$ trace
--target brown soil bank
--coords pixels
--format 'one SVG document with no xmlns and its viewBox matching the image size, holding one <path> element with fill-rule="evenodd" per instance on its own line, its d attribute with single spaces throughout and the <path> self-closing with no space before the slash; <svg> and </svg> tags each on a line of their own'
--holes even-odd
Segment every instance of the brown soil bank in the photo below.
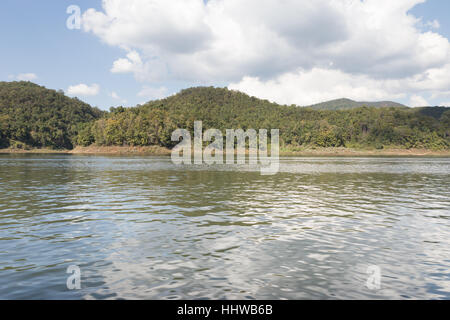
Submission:
<svg viewBox="0 0 450 320">
<path fill-rule="evenodd" d="M 385 149 L 379 150 L 371 149 L 367 150 L 344 148 L 320 148 L 314 149 L 307 148 L 293 151 L 280 150 L 280 156 L 340 156 L 344 157 L 361 156 L 381 156 L 424 157 L 429 156 L 446 157 L 450 157 L 450 150 L 444 150 L 438 151 L 423 149 Z M 171 150 L 163 147 L 155 146 L 134 147 L 130 146 L 90 146 L 88 147 L 77 147 L 72 150 L 30 149 L 32 150 L 14 149 L 0 149 L 0 153 L 38 153 L 81 154 L 116 155 L 152 155 L 167 156 L 171 154 Z"/>
<path fill-rule="evenodd" d="M 67 150 L 63 150 L 43 149 L 38 149 L 40 148 L 34 149 L 16 149 L 9 148 L 5 149 L 0 149 L 0 154 L 30 154 L 34 153 L 39 154 L 64 154 L 69 152 Z"/>
<path fill-rule="evenodd" d="M 145 155 L 171 155 L 171 150 L 163 147 L 157 146 L 90 146 L 88 147 L 77 147 L 74 149 L 67 152 L 73 154 L 110 154 L 112 155 L 117 154 L 132 155 L 130 154 Z"/>
</svg>

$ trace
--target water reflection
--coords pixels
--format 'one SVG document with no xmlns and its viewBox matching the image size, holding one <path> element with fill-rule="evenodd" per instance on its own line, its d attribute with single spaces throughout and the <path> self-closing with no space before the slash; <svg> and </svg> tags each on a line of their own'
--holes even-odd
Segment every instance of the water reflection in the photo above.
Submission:
<svg viewBox="0 0 450 320">
<path fill-rule="evenodd" d="M 5 156 L 0 156 L 0 298 L 17 299 L 113 299 L 124 298 L 179 299 L 308 299 L 425 298 L 450 299 L 450 209 L 450 159 L 340 158 L 287 158 L 282 160 L 279 175 L 261 176 L 257 167 L 199 166 L 174 167 L 168 158 L 52 156 Z M 68 291 L 66 287 L 66 267 L 77 263 L 82 269 L 82 291 Z M 368 265 L 376 265 L 382 268 L 382 285 L 379 291 L 371 291 L 365 287 Z"/>
</svg>

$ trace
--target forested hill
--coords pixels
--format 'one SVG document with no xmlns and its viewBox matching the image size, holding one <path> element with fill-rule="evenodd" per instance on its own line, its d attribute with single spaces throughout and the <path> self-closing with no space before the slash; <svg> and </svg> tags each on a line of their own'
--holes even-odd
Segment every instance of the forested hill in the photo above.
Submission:
<svg viewBox="0 0 450 320">
<path fill-rule="evenodd" d="M 103 113 L 76 99 L 68 98 L 61 92 L 46 89 L 30 83 L 0 83 L 0 135 L 3 146 L 23 143 L 35 147 L 71 148 L 75 145 L 86 146 L 92 144 L 107 146 L 132 145 L 136 146 L 157 145 L 171 148 L 177 143 L 171 141 L 171 133 L 178 128 L 185 128 L 193 131 L 194 121 L 202 120 L 204 129 L 215 128 L 223 132 L 227 129 L 280 129 L 282 147 L 310 146 L 315 147 L 358 147 L 382 148 L 391 146 L 409 148 L 450 149 L 450 108 L 422 108 L 418 109 L 397 107 L 375 108 L 364 107 L 341 110 L 317 110 L 293 106 L 283 106 L 223 88 L 203 87 L 186 89 L 177 94 L 162 100 L 153 101 L 131 108 L 117 107 Z"/>
<path fill-rule="evenodd" d="M 246 129 L 280 129 L 282 146 L 353 147 L 362 147 L 383 148 L 389 146 L 408 148 L 448 149 L 450 145 L 450 107 L 434 112 L 434 108 L 373 108 L 364 107 L 345 110 L 317 110 L 292 106 L 282 106 L 252 97 L 242 93 L 222 88 L 202 87 L 183 90 L 178 94 L 162 100 L 152 101 L 144 105 L 129 109 L 117 108 L 103 118 L 94 123 L 91 129 L 83 131 L 79 138 L 79 143 L 88 144 L 94 142 L 100 145 L 145 145 L 154 144 L 172 148 L 171 133 L 177 128 L 188 128 L 192 133 L 194 120 L 203 120 L 203 128 L 216 128 L 221 130 L 241 128 Z"/>
<path fill-rule="evenodd" d="M 99 119 L 103 113 L 99 110 L 75 98 L 70 98 L 59 92 L 28 82 L 0 82 L 0 147 L 48 147 L 58 149 L 64 148 L 69 149 L 74 147 L 79 130 L 89 122 Z"/>
<path fill-rule="evenodd" d="M 356 108 L 363 107 L 370 107 L 383 108 L 392 107 L 407 108 L 407 107 L 399 103 L 394 102 L 390 101 L 370 102 L 359 102 L 344 98 L 342 99 L 333 100 L 317 104 L 310 106 L 312 108 L 318 110 L 343 110 Z"/>
</svg>

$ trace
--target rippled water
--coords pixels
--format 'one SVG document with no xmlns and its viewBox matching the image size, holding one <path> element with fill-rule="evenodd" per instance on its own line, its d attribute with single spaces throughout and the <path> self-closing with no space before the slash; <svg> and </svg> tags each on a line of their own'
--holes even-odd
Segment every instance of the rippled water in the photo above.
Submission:
<svg viewBox="0 0 450 320">
<path fill-rule="evenodd" d="M 430 158 L 282 158 L 280 173 L 274 176 L 261 176 L 257 168 L 242 167 L 173 166 L 169 158 L 147 157 L 118 157 L 47 155 L 2 155 L 0 159 L 0 299 L 265 299 L 450 299 L 450 159 Z M 67 267 L 76 264 L 82 269 L 81 290 L 67 290 Z M 372 265 L 381 267 L 381 288 L 377 290 L 367 289 L 367 268 Z"/>
</svg>

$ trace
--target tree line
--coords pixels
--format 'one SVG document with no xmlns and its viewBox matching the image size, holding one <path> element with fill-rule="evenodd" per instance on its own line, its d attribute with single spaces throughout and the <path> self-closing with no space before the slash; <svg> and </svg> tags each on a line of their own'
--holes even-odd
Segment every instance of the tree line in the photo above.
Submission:
<svg viewBox="0 0 450 320">
<path fill-rule="evenodd" d="M 450 148 L 450 108 L 439 107 L 429 108 L 404 108 L 390 107 L 384 108 L 364 107 L 341 110 L 317 110 L 295 106 L 283 106 L 223 88 L 203 87 L 186 89 L 177 94 L 162 100 L 151 101 L 145 104 L 130 108 L 118 107 L 111 108 L 109 112 L 103 112 L 78 100 L 65 97 L 63 93 L 50 90 L 28 83 L 0 83 L 0 143 L 4 147 L 16 143 L 23 143 L 33 147 L 72 148 L 77 145 L 86 146 L 94 144 L 102 146 L 140 146 L 157 145 L 170 148 L 178 143 L 171 141 L 171 133 L 178 128 L 188 129 L 193 133 L 194 121 L 202 120 L 204 129 L 215 128 L 223 132 L 227 129 L 280 129 L 280 140 L 283 148 L 308 146 L 319 147 L 383 148 L 388 147 L 413 148 L 422 148 L 440 150 Z"/>
<path fill-rule="evenodd" d="M 223 132 L 227 129 L 280 129 L 280 139 L 283 147 L 299 146 L 371 148 L 397 147 L 408 148 L 447 149 L 450 145 L 450 108 L 431 108 L 411 109 L 391 107 L 387 108 L 364 107 L 347 110 L 316 110 L 294 106 L 283 106 L 223 88 L 202 87 L 183 90 L 178 94 L 162 100 L 154 101 L 132 108 L 113 108 L 102 118 L 85 127 L 79 136 L 78 144 L 83 145 L 95 144 L 108 146 L 115 145 L 158 145 L 171 148 L 177 143 L 171 141 L 171 133 L 178 128 L 188 129 L 193 132 L 194 121 L 202 119 L 204 129 L 215 128 Z"/>
<path fill-rule="evenodd" d="M 28 147 L 62 149 L 70 149 L 76 146 L 79 132 L 90 123 L 102 117 L 105 113 L 75 98 L 69 98 L 61 91 L 50 90 L 29 82 L 0 82 L 0 147 L 24 148 Z"/>
</svg>

